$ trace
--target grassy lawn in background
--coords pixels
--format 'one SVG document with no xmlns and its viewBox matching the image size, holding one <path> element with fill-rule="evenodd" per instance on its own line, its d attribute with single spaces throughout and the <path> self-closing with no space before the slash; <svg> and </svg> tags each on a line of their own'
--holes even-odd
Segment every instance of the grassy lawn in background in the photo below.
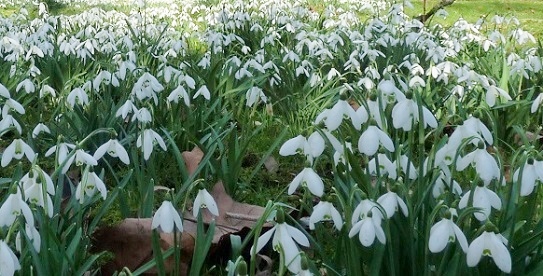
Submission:
<svg viewBox="0 0 543 276">
<path fill-rule="evenodd" d="M 448 13 L 447 18 L 436 17 L 431 19 L 430 23 L 437 23 L 448 27 L 460 18 L 463 18 L 472 23 L 483 17 L 487 16 L 487 19 L 491 19 L 496 14 L 504 16 L 516 16 L 522 24 L 522 28 L 530 32 L 537 38 L 543 38 L 543 0 L 456 0 L 453 4 L 445 8 Z M 82 5 L 75 6 L 65 5 L 55 5 L 50 7 L 51 14 L 65 14 L 67 15 L 76 14 L 80 11 L 89 8 Z M 412 0 L 413 8 L 406 8 L 406 14 L 413 16 L 417 16 L 423 12 L 423 0 Z M 428 11 L 442 0 L 426 0 L 426 9 Z M 3 10 L 0 13 L 5 16 L 18 11 L 16 8 L 11 7 Z M 101 6 L 102 9 L 109 10 L 116 8 L 107 6 Z"/>
<path fill-rule="evenodd" d="M 460 18 L 464 18 L 469 22 L 476 22 L 479 18 L 487 16 L 489 20 L 496 14 L 504 16 L 516 16 L 522 24 L 522 28 L 532 33 L 537 38 L 543 38 L 543 0 L 456 0 L 453 4 L 445 8 L 449 15 L 445 19 L 436 17 L 432 19 L 432 22 L 442 24 L 448 26 Z M 423 0 L 412 1 L 414 8 L 405 10 L 410 15 L 418 15 L 422 13 L 423 9 Z M 426 10 L 430 10 L 434 6 L 442 0 L 426 0 Z"/>
</svg>

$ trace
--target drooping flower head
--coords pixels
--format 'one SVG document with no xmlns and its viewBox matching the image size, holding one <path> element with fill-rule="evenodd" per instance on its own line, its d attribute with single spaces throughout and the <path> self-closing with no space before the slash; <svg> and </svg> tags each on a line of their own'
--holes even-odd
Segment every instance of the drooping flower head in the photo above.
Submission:
<svg viewBox="0 0 543 276">
<path fill-rule="evenodd" d="M 301 272 L 301 262 L 300 251 L 297 244 L 299 244 L 305 247 L 309 247 L 309 241 L 302 231 L 286 223 L 283 209 L 278 209 L 275 217 L 276 225 L 259 237 L 255 245 L 252 247 L 250 252 L 259 252 L 268 242 L 273 236 L 272 243 L 273 249 L 283 255 L 287 267 L 289 271 L 295 274 Z"/>
<path fill-rule="evenodd" d="M 433 253 L 437 253 L 443 251 L 448 243 L 458 241 L 463 251 L 467 253 L 468 245 L 467 240 L 464 234 L 460 228 L 453 222 L 453 215 L 457 210 L 453 209 L 451 210 L 447 210 L 443 218 L 438 222 L 434 224 L 430 230 L 430 235 L 428 244 L 429 250 Z"/>
<path fill-rule="evenodd" d="M 200 209 L 205 208 L 209 210 L 209 212 L 215 216 L 219 216 L 219 211 L 216 203 L 214 198 L 213 197 L 206 189 L 202 188 L 200 188 L 198 193 L 194 201 L 193 210 L 193 216 L 197 218 L 199 211 L 200 213 Z"/>
<path fill-rule="evenodd" d="M 341 215 L 338 210 L 334 207 L 332 203 L 327 201 L 320 201 L 315 207 L 314 205 L 313 211 L 309 219 L 309 228 L 314 231 L 315 227 L 315 223 L 322 221 L 327 221 L 332 220 L 335 226 L 338 231 L 342 228 L 343 224 L 343 220 Z"/>
<path fill-rule="evenodd" d="M 488 219 L 491 213 L 491 208 L 496 208 L 494 209 L 500 210 L 502 205 L 500 197 L 493 191 L 487 188 L 481 181 L 475 188 L 474 190 L 472 206 L 475 207 L 480 208 L 480 211 L 474 213 L 474 216 L 480 221 L 484 221 Z M 466 208 L 472 191 L 470 190 L 462 197 L 459 203 L 458 207 L 461 209 Z"/>
<path fill-rule="evenodd" d="M 381 225 L 383 217 L 383 214 L 376 203 L 368 199 L 363 199 L 355 209 L 352 216 L 352 227 L 349 233 L 349 237 L 352 237 L 358 234 L 360 242 L 363 246 L 368 247 L 372 245 L 376 237 L 382 244 L 386 244 L 386 237 Z"/>
<path fill-rule="evenodd" d="M 319 132 L 315 131 L 307 138 L 301 135 L 299 135 L 286 141 L 281 147 L 278 153 L 283 156 L 287 156 L 294 155 L 300 153 L 306 156 L 308 161 L 312 163 L 314 158 L 318 157 L 323 153 L 325 146 L 325 141 Z"/>
<path fill-rule="evenodd" d="M 10 227 L 21 214 L 25 219 L 26 223 L 33 227 L 34 225 L 34 218 L 33 214 L 31 210 L 25 201 L 24 201 L 19 187 L 17 187 L 17 192 L 14 194 L 10 194 L 0 207 L 0 227 L 6 226 Z"/>
<path fill-rule="evenodd" d="M 498 231 L 498 230 L 492 223 L 486 223 L 484 232 L 471 243 L 467 251 L 467 264 L 470 268 L 476 266 L 480 261 L 483 256 L 491 257 L 499 269 L 506 273 L 510 273 L 512 264 L 511 256 L 506 246 L 508 242 Z"/>
<path fill-rule="evenodd" d="M 174 230 L 174 226 L 179 232 L 183 232 L 182 220 L 178 212 L 170 201 L 166 200 L 165 199 L 153 217 L 152 222 L 152 229 L 160 228 L 164 233 L 170 233 Z"/>
<path fill-rule="evenodd" d="M 300 186 L 307 187 L 312 194 L 319 197 L 323 195 L 324 191 L 324 184 L 322 180 L 318 174 L 310 167 L 306 167 L 295 177 L 289 185 L 288 194 L 293 194 L 296 189 Z"/>
<path fill-rule="evenodd" d="M 0 240 L 0 275 L 14 275 L 16 271 L 21 269 L 21 267 L 18 259 L 9 246 L 2 240 Z"/>
</svg>

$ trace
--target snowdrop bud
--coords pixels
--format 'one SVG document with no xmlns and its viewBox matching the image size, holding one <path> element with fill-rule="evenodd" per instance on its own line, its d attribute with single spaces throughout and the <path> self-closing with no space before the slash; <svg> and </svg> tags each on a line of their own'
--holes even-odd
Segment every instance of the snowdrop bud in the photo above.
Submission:
<svg viewBox="0 0 543 276">
<path fill-rule="evenodd" d="M 285 222 L 285 217 L 284 210 L 282 208 L 278 208 L 280 209 L 277 209 L 276 214 L 276 219 L 275 219 L 278 224 L 286 223 Z"/>
<path fill-rule="evenodd" d="M 499 233 L 499 229 L 492 223 L 493 222 L 487 221 L 484 226 L 485 231 L 488 232 L 492 232 L 497 234 Z"/>
<path fill-rule="evenodd" d="M 243 260 L 241 260 L 238 264 L 236 268 L 237 275 L 239 276 L 243 276 L 248 275 L 247 270 L 247 265 L 245 261 Z"/>
<path fill-rule="evenodd" d="M 342 91 L 339 93 L 340 99 L 341 100 L 346 101 L 348 98 L 348 93 L 346 91 Z"/>
<path fill-rule="evenodd" d="M 388 80 L 391 81 L 392 79 L 392 74 L 391 74 L 387 72 L 388 73 L 383 74 L 383 78 L 384 80 Z"/>
<path fill-rule="evenodd" d="M 301 269 L 304 270 L 309 270 L 309 263 L 307 257 L 305 253 L 302 252 L 300 253 L 301 257 Z"/>
<path fill-rule="evenodd" d="M 452 219 L 452 214 L 450 210 L 446 210 L 443 216 L 445 219 Z"/>
</svg>

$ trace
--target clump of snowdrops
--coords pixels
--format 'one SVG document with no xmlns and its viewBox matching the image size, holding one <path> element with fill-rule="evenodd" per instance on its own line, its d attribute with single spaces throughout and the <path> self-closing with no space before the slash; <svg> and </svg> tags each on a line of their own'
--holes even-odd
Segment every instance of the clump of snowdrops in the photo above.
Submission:
<svg viewBox="0 0 543 276">
<path fill-rule="evenodd" d="M 542 230 L 539 182 L 543 181 L 540 136 L 541 113 L 542 47 L 511 18 L 497 16 L 473 24 L 460 20 L 451 28 L 427 27 L 404 16 L 403 5 L 386 5 L 376 1 L 325 1 L 325 9 L 318 13 L 295 1 L 226 1 L 210 8 L 196 3 L 166 10 L 145 2 L 136 3 L 137 12 L 126 14 L 95 9 L 73 16 L 49 16 L 46 4 L 38 6 L 38 18 L 31 18 L 25 10 L 8 18 L 0 18 L 0 67 L 1 141 L 0 274 L 79 274 L 97 270 L 105 252 L 92 252 L 90 235 L 114 213 L 121 217 L 153 217 L 153 229 L 164 232 L 183 232 L 182 215 L 189 197 L 194 203 L 193 215 L 197 218 L 201 207 L 218 216 L 217 206 L 207 191 L 216 180 L 222 180 L 230 194 L 235 195 L 241 181 L 251 185 L 256 169 L 248 179 L 241 179 L 241 159 L 259 134 L 275 123 L 291 126 L 280 134 L 265 155 L 298 156 L 299 170 L 284 190 L 296 200 L 268 203 L 265 214 L 241 244 L 252 258 L 244 260 L 238 250 L 227 265 L 228 274 L 246 270 L 253 275 L 256 256 L 270 242 L 279 260 L 278 273 L 348 275 L 373 274 L 449 274 L 536 273 L 543 266 L 540 241 Z M 194 175 L 188 175 L 180 151 L 196 145 L 204 151 L 204 159 Z M 167 195 L 157 198 L 154 185 L 169 186 Z M 355 10 L 371 11 L 377 15 L 364 21 Z M 203 256 L 191 268 L 196 275 L 203 269 Z M 274 226 L 265 232 L 260 228 L 266 220 Z M 158 258 L 144 267 L 160 264 Z"/>
</svg>

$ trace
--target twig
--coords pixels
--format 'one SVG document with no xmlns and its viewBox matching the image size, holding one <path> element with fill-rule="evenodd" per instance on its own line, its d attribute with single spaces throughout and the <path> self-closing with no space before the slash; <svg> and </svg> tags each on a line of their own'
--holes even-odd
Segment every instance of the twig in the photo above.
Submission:
<svg viewBox="0 0 543 276">
<path fill-rule="evenodd" d="M 432 8 L 431 10 L 426 13 L 414 18 L 416 19 L 423 23 L 424 23 L 439 10 L 451 5 L 456 1 L 454 0 L 442 0 L 442 1 L 433 7 Z"/>
</svg>

